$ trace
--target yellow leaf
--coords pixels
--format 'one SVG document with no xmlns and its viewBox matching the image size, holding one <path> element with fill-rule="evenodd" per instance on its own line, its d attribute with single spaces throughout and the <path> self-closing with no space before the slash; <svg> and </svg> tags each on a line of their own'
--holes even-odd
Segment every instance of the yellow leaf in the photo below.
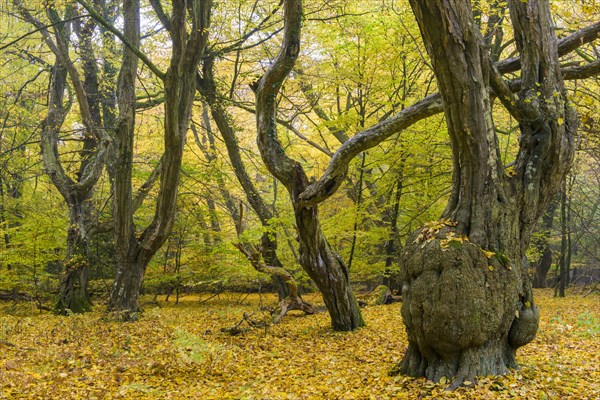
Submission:
<svg viewBox="0 0 600 400">
<path fill-rule="evenodd" d="M 489 259 L 495 255 L 495 253 L 494 252 L 482 249 L 482 253 Z"/>
<path fill-rule="evenodd" d="M 488 268 L 490 271 L 494 271 L 494 270 L 493 266 L 489 265 L 488 264 Z"/>
</svg>

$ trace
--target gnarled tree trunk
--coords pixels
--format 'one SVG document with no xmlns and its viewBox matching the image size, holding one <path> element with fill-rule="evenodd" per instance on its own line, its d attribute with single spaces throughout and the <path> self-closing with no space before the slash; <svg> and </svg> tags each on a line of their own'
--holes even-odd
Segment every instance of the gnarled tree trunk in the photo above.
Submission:
<svg viewBox="0 0 600 400">
<path fill-rule="evenodd" d="M 262 158 L 270 172 L 286 187 L 293 205 L 299 240 L 300 264 L 317 285 L 321 292 L 332 321 L 333 330 L 348 331 L 365 325 L 358 306 L 351 289 L 348 271 L 343 261 L 330 247 L 322 232 L 318 216 L 318 205 L 303 205 L 298 196 L 308 187 L 308 179 L 301 165 L 296 161 L 288 157 L 277 137 L 276 123 L 277 105 L 276 98 L 285 78 L 291 71 L 299 53 L 302 12 L 302 4 L 300 0 L 284 0 L 284 37 L 278 57 L 256 85 L 256 110 L 258 145 Z"/>
<path fill-rule="evenodd" d="M 114 203 L 115 237 L 117 268 L 108 307 L 110 311 L 117 312 L 124 319 L 135 319 L 139 310 L 138 299 L 142 281 L 148 263 L 166 240 L 172 229 L 176 212 L 177 195 L 184 143 L 190 120 L 196 87 L 195 82 L 196 69 L 203 55 L 208 37 L 208 31 L 212 1 L 193 0 L 188 2 L 179 0 L 172 2 L 172 15 L 168 23 L 168 29 L 172 39 L 172 54 L 168 71 L 163 73 L 140 53 L 140 0 L 125 0 L 123 4 L 124 37 L 129 43 L 124 47 L 122 65 L 118 82 L 118 94 L 119 122 L 115 130 Z M 153 220 L 138 237 L 133 220 L 135 205 L 131 188 L 136 108 L 136 95 L 135 91 L 139 58 L 164 82 L 165 89 L 164 152 L 160 165 L 160 183 Z M 87 11 L 109 29 L 114 29 L 86 3 L 81 1 Z"/>
<path fill-rule="evenodd" d="M 75 198 L 73 202 L 69 204 L 70 212 L 70 224 L 67 236 L 67 255 L 64 265 L 64 271 L 60 281 L 59 292 L 59 298 L 54 308 L 55 312 L 64 315 L 70 312 L 75 313 L 83 313 L 91 310 L 92 304 L 88 288 L 89 266 L 89 239 L 93 222 L 91 215 L 92 208 L 88 196 L 91 196 L 92 192 L 88 192 L 83 200 Z"/>
<path fill-rule="evenodd" d="M 403 281 L 403 319 L 408 331 L 409 347 L 399 367 L 400 372 L 413 376 L 424 376 L 435 381 L 444 377 L 454 377 L 454 387 L 481 375 L 502 374 L 515 365 L 515 349 L 530 342 L 536 334 L 539 315 L 533 300 L 530 283 L 522 261 L 535 223 L 560 185 L 572 161 L 573 151 L 573 134 L 577 126 L 576 113 L 566 104 L 566 95 L 558 62 L 556 43 L 547 2 L 531 2 L 509 1 L 517 46 L 521 54 L 522 87 L 518 98 L 514 96 L 491 61 L 467 1 L 413 0 L 411 4 L 433 65 L 442 98 L 453 154 L 453 191 L 441 220 L 425 226 L 413 234 L 404 250 L 401 277 Z M 505 174 L 501 165 L 489 98 L 490 85 L 504 105 L 519 122 L 522 136 L 514 174 Z"/>
<path fill-rule="evenodd" d="M 42 137 L 40 142 L 42 158 L 46 172 L 66 203 L 69 209 L 69 227 L 67 235 L 67 246 L 64 264 L 65 268 L 59 288 L 59 298 L 54 310 L 61 315 L 69 312 L 83 312 L 91 309 L 91 303 L 87 287 L 89 265 L 87 254 L 88 241 L 92 231 L 91 204 L 94 188 L 102 172 L 109 142 L 108 137 L 101 125 L 99 86 L 95 55 L 92 46 L 92 35 L 96 25 L 92 19 L 84 23 L 76 19 L 69 20 L 75 12 L 74 8 L 67 7 L 64 18 L 68 21 L 62 21 L 53 5 L 47 6 L 47 14 L 55 29 L 54 35 L 19 2 L 15 0 L 15 4 L 25 19 L 41 31 L 44 41 L 54 54 L 55 60 L 50 80 L 48 102 L 48 113 L 42 123 Z M 64 96 L 68 78 L 73 87 L 84 129 L 78 169 L 75 178 L 69 175 L 62 164 L 59 152 L 59 133 L 70 108 L 64 105 Z M 71 26 L 78 39 L 80 56 L 83 63 L 83 78 L 69 55 L 72 32 Z"/>
</svg>

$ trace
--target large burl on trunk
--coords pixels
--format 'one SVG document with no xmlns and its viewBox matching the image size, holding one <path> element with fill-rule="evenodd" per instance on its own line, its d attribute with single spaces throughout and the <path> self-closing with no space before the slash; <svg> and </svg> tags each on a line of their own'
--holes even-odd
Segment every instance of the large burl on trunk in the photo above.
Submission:
<svg viewBox="0 0 600 400">
<path fill-rule="evenodd" d="M 515 265 L 507 255 L 485 250 L 465 237 L 455 236 L 455 227 L 437 222 L 414 233 L 405 249 L 402 273 L 403 287 L 403 299 L 402 316 L 408 332 L 409 347 L 399 367 L 399 372 L 414 376 L 424 376 L 437 382 L 442 377 L 454 377 L 457 384 L 473 380 L 475 376 L 506 373 L 508 369 L 516 367 L 515 350 L 533 339 L 537 330 L 539 314 L 532 297 L 523 265 Z"/>
<path fill-rule="evenodd" d="M 572 161 L 573 153 L 573 134 L 577 126 L 577 116 L 568 104 L 558 61 L 557 48 L 547 1 L 536 2 L 508 1 L 516 44 L 521 58 L 521 89 L 517 96 L 513 94 L 490 58 L 467 0 L 412 0 L 411 4 L 431 60 L 441 94 L 453 155 L 453 190 L 441 220 L 430 223 L 413 233 L 402 254 L 403 307 L 402 314 L 408 333 L 409 347 L 397 371 L 413 376 L 424 376 L 437 382 L 442 377 L 453 378 L 455 387 L 480 375 L 501 374 L 516 366 L 515 351 L 535 338 L 539 316 L 533 300 L 530 283 L 522 262 L 534 225 L 559 187 Z M 521 130 L 520 147 L 512 170 L 506 172 L 500 159 L 490 97 L 491 90 L 518 122 Z"/>
</svg>

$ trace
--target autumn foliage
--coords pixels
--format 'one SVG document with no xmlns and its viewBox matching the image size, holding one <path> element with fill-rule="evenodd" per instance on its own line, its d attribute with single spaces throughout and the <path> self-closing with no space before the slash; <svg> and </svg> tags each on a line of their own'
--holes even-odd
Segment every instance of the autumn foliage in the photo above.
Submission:
<svg viewBox="0 0 600 400">
<path fill-rule="evenodd" d="M 251 330 L 235 337 L 220 330 L 238 323 L 246 312 L 255 321 L 269 321 L 270 316 L 258 307 L 277 304 L 274 295 L 256 295 L 224 294 L 202 303 L 208 296 L 182 298 L 179 304 L 160 302 L 160 307 L 147 304 L 142 319 L 136 323 L 113 322 L 99 312 L 65 318 L 43 313 L 22 304 L 15 307 L 6 304 L 0 319 L 0 398 L 21 399 L 75 398 L 98 399 L 336 399 L 596 399 L 600 397 L 600 302 L 597 294 L 585 295 L 574 291 L 565 299 L 554 299 L 550 290 L 536 292 L 542 316 L 540 332 L 532 344 L 520 350 L 519 357 L 522 368 L 502 377 L 481 378 L 470 387 L 463 387 L 448 393 L 444 379 L 438 385 L 423 379 L 389 376 L 390 369 L 402 356 L 407 346 L 406 335 L 400 317 L 400 304 L 367 307 L 363 311 L 367 326 L 351 333 L 332 332 L 326 312 L 310 316 L 294 311 L 279 324 Z M 321 298 L 308 296 L 310 301 L 319 306 Z"/>
</svg>

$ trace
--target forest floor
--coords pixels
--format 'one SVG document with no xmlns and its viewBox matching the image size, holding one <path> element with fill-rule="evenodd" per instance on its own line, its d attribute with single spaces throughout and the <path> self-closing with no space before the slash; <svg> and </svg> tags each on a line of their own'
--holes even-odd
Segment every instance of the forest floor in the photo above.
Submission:
<svg viewBox="0 0 600 400">
<path fill-rule="evenodd" d="M 444 385 L 437 385 L 422 379 L 388 376 L 389 370 L 401 357 L 407 345 L 406 334 L 400 316 L 400 304 L 369 307 L 362 310 L 368 326 L 351 333 L 332 332 L 326 312 L 311 316 L 290 313 L 279 325 L 256 329 L 236 336 L 221 332 L 221 328 L 232 327 L 242 320 L 244 313 L 252 314 L 251 319 L 267 318 L 258 310 L 259 300 L 265 305 L 276 305 L 276 296 L 224 294 L 200 304 L 198 297 L 185 296 L 176 307 L 173 301 L 160 303 L 160 307 L 147 305 L 140 321 L 133 323 L 121 323 L 108 320 L 100 311 L 78 316 L 59 317 L 23 306 L 9 310 L 6 304 L 0 314 L 0 398 L 19 399 L 187 399 L 547 399 L 600 399 L 600 295 L 586 296 L 571 291 L 566 299 L 554 299 L 550 290 L 535 292 L 542 316 L 540 330 L 534 342 L 519 351 L 518 358 L 522 368 L 503 377 L 480 378 L 474 387 L 447 392 Z M 312 302 L 319 303 L 319 296 L 305 296 Z"/>
</svg>

